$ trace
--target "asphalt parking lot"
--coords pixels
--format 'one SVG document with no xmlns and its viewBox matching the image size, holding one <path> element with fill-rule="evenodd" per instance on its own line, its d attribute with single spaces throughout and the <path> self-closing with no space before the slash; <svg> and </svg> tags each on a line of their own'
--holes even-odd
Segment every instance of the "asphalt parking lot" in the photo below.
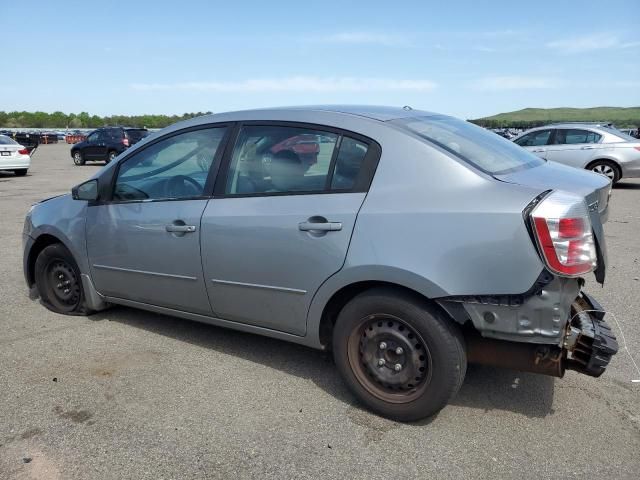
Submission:
<svg viewBox="0 0 640 480">
<path fill-rule="evenodd" d="M 20 178 L 0 172 L 0 268 L 0 479 L 68 479 L 297 478 L 636 478 L 640 467 L 640 383 L 629 356 L 621 350 L 602 378 L 596 379 L 568 371 L 564 380 L 490 368 L 470 367 L 464 384 L 455 401 L 435 417 L 415 424 L 400 424 L 380 418 L 360 408 L 339 378 L 329 355 L 275 340 L 120 307 L 87 318 L 55 315 L 27 298 L 22 272 L 21 231 L 26 210 L 37 200 L 65 192 L 95 172 L 100 165 L 74 166 L 66 144 L 42 145 L 34 155 L 30 174 Z M 610 265 L 604 289 L 590 277 L 586 287 L 620 323 L 630 350 L 640 362 L 640 180 L 623 181 L 613 192 L 610 220 L 606 226 Z M 620 327 L 610 319 L 620 341 Z"/>
</svg>

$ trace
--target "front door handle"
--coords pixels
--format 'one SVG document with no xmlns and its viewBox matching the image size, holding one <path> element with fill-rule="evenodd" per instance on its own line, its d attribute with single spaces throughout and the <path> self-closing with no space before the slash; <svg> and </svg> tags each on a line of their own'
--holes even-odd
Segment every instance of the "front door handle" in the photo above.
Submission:
<svg viewBox="0 0 640 480">
<path fill-rule="evenodd" d="M 301 222 L 298 226 L 300 231 L 321 231 L 325 232 L 330 231 L 338 231 L 342 230 L 342 223 L 338 222 Z"/>
<path fill-rule="evenodd" d="M 597 147 L 591 146 L 584 146 L 580 148 L 583 150 L 594 149 Z"/>
<path fill-rule="evenodd" d="M 173 233 L 191 233 L 196 231 L 196 226 L 188 225 L 180 225 L 170 224 L 165 226 L 165 230 L 168 232 Z"/>
<path fill-rule="evenodd" d="M 543 149 L 533 149 L 535 150 L 530 150 L 534 153 L 540 153 L 546 151 Z"/>
</svg>

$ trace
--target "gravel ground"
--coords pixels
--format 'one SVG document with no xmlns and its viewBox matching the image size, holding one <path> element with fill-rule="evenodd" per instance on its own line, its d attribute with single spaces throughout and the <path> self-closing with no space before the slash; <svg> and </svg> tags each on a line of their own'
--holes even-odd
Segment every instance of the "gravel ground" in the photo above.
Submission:
<svg viewBox="0 0 640 480">
<path fill-rule="evenodd" d="M 55 315 L 27 298 L 22 272 L 21 232 L 24 216 L 31 202 L 63 192 L 93 174 L 99 166 L 74 167 L 65 144 L 43 146 L 36 151 L 29 175 L 21 178 L 0 172 L 0 209 L 3 221 L 0 236 L 0 372 L 0 479 L 71 479 L 294 478 L 597 478 L 636 478 L 640 467 L 640 384 L 630 382 L 639 376 L 626 352 L 617 354 L 604 376 L 596 380 L 570 371 L 561 379 L 489 368 L 471 367 L 458 397 L 436 417 L 416 424 L 400 424 L 377 417 L 360 408 L 340 380 L 329 355 L 275 340 L 126 308 L 117 308 L 86 318 Z M 620 323 L 630 351 L 640 362 L 640 327 L 635 320 L 640 303 L 640 180 L 628 180 L 613 191 L 611 221 L 606 225 L 610 264 L 604 289 L 590 279 L 586 287 Z"/>
</svg>

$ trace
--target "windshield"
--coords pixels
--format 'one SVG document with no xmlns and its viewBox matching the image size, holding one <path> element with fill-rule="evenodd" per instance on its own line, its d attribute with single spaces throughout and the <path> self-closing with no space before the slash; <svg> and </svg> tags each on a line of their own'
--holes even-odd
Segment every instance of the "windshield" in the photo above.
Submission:
<svg viewBox="0 0 640 480">
<path fill-rule="evenodd" d="M 18 143 L 9 137 L 4 135 L 0 135 L 0 145 L 15 145 Z"/>
<path fill-rule="evenodd" d="M 395 119 L 392 123 L 412 132 L 424 139 L 466 162 L 491 175 L 500 175 L 541 165 L 544 161 L 517 145 L 488 130 L 458 119 L 442 115 L 420 117 Z"/>
</svg>

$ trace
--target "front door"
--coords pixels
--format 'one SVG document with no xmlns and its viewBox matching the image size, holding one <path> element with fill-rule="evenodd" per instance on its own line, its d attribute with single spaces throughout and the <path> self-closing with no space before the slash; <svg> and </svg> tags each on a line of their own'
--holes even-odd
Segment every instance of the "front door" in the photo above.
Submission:
<svg viewBox="0 0 640 480">
<path fill-rule="evenodd" d="M 544 159 L 547 158 L 547 145 L 551 139 L 552 130 L 548 129 L 544 129 L 531 132 L 515 140 L 516 143 L 537 156 Z"/>
<path fill-rule="evenodd" d="M 208 291 L 214 313 L 220 318 L 300 335 L 306 333 L 306 316 L 312 298 L 323 282 L 342 268 L 358 212 L 365 197 L 368 185 L 361 172 L 374 170 L 359 168 L 376 154 L 367 155 L 370 144 L 337 133 L 287 126 L 256 126 L 243 126 L 236 142 L 220 197 L 212 199 L 205 210 L 202 223 L 202 245 L 203 267 Z"/>
<path fill-rule="evenodd" d="M 124 159 L 118 166 L 112 201 L 88 207 L 87 220 L 87 243 L 92 276 L 96 288 L 103 295 L 195 313 L 210 315 L 211 310 L 202 273 L 200 253 L 201 216 L 207 204 L 206 188 L 210 188 L 209 172 L 219 159 L 226 127 L 216 127 L 187 131 L 165 137 Z"/>
</svg>

